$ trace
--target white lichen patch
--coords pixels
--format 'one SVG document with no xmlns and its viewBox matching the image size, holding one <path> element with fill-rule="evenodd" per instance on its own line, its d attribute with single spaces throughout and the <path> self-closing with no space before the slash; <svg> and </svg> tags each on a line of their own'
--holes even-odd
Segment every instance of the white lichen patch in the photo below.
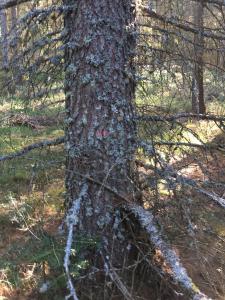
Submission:
<svg viewBox="0 0 225 300">
<path fill-rule="evenodd" d="M 71 296 L 74 300 L 78 300 L 74 286 L 72 281 L 69 269 L 70 261 L 71 250 L 73 239 L 74 231 L 74 227 L 78 224 L 79 220 L 79 216 L 80 208 L 82 200 L 84 200 L 86 193 L 87 195 L 88 185 L 84 183 L 81 189 L 79 196 L 73 202 L 71 207 L 68 211 L 66 218 L 66 222 L 68 230 L 68 234 L 66 246 L 65 251 L 64 263 L 64 267 L 67 278 L 68 290 L 69 288 L 70 294 L 65 298 L 70 300 Z"/>
</svg>

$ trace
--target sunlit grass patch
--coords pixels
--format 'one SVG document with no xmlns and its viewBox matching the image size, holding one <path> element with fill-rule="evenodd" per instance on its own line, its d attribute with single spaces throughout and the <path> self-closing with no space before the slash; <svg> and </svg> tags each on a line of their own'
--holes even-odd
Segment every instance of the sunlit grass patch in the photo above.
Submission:
<svg viewBox="0 0 225 300">
<path fill-rule="evenodd" d="M 62 208 L 64 200 L 63 193 L 64 189 L 63 180 L 59 177 L 57 181 L 57 186 L 48 182 L 44 189 L 36 190 L 29 195 L 14 193 L 5 194 L 5 200 L 1 203 L 0 216 L 1 231 L 0 248 L 1 257 L 0 262 L 1 277 L 4 277 L 10 287 L 9 294 L 14 292 L 18 287 L 24 295 L 28 291 L 38 290 L 41 283 L 45 281 L 45 277 L 53 278 L 54 282 L 59 276 L 64 278 L 63 269 L 63 260 L 65 241 L 62 237 L 57 234 L 59 226 L 63 217 Z M 2 286 L 6 288 L 7 284 L 1 281 Z M 51 192 L 54 188 L 54 194 Z"/>
<path fill-rule="evenodd" d="M 42 284 L 47 280 L 51 281 L 51 286 L 50 293 L 41 299 L 47 299 L 59 294 L 58 299 L 63 299 L 62 294 L 55 292 L 58 288 L 60 292 L 60 279 L 63 282 L 61 288 L 66 288 L 63 270 L 63 259 L 65 242 L 63 238 L 58 235 L 58 228 L 63 218 L 64 194 L 64 160 L 65 156 L 63 146 L 55 146 L 55 147 L 33 150 L 25 156 L 1 163 L 0 176 L 0 225 L 1 229 L 0 246 L 0 297 L 5 297 L 8 299 L 19 297 L 23 294 L 24 299 L 36 299 Z M 28 145 L 47 139 L 51 140 L 63 135 L 63 126 L 56 124 L 53 126 L 45 126 L 39 130 L 35 130 L 27 126 L 12 126 L 6 123 L 2 123 L 0 129 L 0 155 L 4 155 L 8 153 L 13 153 Z M 4 104 L 4 109 L 1 108 L 0 112 L 1 116 L 9 112 L 18 113 L 24 112 L 21 104 L 13 108 Z M 52 117 L 61 110 L 61 108 L 54 108 L 50 110 L 37 113 Z M 27 109 L 26 113 L 30 115 L 37 115 L 32 109 Z"/>
</svg>

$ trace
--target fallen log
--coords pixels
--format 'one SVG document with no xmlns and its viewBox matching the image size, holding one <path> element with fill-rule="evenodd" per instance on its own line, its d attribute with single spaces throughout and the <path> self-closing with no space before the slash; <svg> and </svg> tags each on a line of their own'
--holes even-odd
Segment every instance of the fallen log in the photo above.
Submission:
<svg viewBox="0 0 225 300">
<path fill-rule="evenodd" d="M 64 113 L 60 113 L 55 116 L 43 116 L 45 115 L 37 116 L 30 116 L 25 114 L 19 113 L 15 114 L 11 114 L 6 120 L 10 126 L 26 126 L 36 130 L 44 128 L 42 127 L 45 126 L 52 126 L 61 123 L 63 123 L 64 119 Z"/>
</svg>

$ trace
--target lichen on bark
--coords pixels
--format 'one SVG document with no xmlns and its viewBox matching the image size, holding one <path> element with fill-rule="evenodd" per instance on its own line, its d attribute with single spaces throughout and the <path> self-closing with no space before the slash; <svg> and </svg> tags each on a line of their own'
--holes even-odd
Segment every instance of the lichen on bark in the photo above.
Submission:
<svg viewBox="0 0 225 300">
<path fill-rule="evenodd" d="M 77 184 L 83 175 L 95 179 L 98 183 L 102 183 L 102 187 L 93 181 L 89 183 L 88 193 L 90 199 L 88 207 L 82 207 L 80 215 L 80 222 L 85 231 L 92 234 L 98 234 L 106 227 L 113 223 L 113 210 L 119 200 L 103 188 L 105 183 L 124 196 L 133 200 L 134 196 L 132 161 L 135 149 L 135 140 L 136 128 L 134 118 L 134 106 L 135 78 L 133 62 L 133 56 L 135 45 L 135 36 L 131 33 L 135 23 L 135 8 L 132 0 L 113 1 L 107 0 L 90 1 L 85 0 L 74 6 L 74 11 L 69 11 L 65 17 L 65 26 L 67 34 L 65 57 L 65 83 L 66 105 L 66 150 L 68 154 L 66 168 L 67 203 L 72 203 L 72 199 L 76 198 L 78 191 Z M 65 5 L 72 5 L 77 1 L 65 1 Z"/>
</svg>

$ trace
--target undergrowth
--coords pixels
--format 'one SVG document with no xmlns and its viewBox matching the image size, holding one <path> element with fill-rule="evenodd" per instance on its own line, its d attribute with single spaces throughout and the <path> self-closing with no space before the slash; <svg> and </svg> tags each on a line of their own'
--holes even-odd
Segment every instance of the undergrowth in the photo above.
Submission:
<svg viewBox="0 0 225 300">
<path fill-rule="evenodd" d="M 66 292 L 66 281 L 63 266 L 64 251 L 66 242 L 61 227 L 64 214 L 64 168 L 65 156 L 63 146 L 59 146 L 52 148 L 34 150 L 24 157 L 1 163 L 0 177 L 0 299 L 50 299 L 59 300 L 64 299 Z M 212 204 L 206 199 L 188 190 L 178 189 L 176 193 L 162 180 L 155 178 L 147 192 L 147 197 L 152 200 L 159 219 L 172 244 L 181 257 L 185 266 L 196 283 L 210 295 L 220 297 L 225 294 L 224 288 L 225 256 L 224 250 L 225 234 L 224 215 L 216 205 Z M 167 125 L 157 124 L 151 127 L 151 131 L 143 123 L 139 128 L 139 135 L 150 142 L 153 136 L 155 141 L 165 140 L 196 142 L 195 133 L 205 142 L 211 143 L 221 132 L 215 124 L 203 122 L 185 122 L 187 129 L 181 132 L 179 125 L 172 128 Z M 63 135 L 63 125 L 43 126 L 39 131 L 26 126 L 13 126 L 5 123 L 0 126 L 0 156 L 16 151 L 32 143 L 47 139 L 52 139 Z M 181 150 L 177 148 L 159 147 L 160 152 L 169 163 L 174 163 L 172 158 L 180 162 L 180 171 L 188 170 L 191 176 L 202 176 L 198 168 L 192 171 L 191 167 L 196 158 L 215 174 L 215 166 L 205 164 L 209 157 L 204 158 L 198 151 L 189 148 Z M 89 262 L 85 260 L 82 254 L 85 250 L 98 248 L 98 238 L 81 236 L 77 238 L 76 247 L 72 247 L 71 260 L 71 274 L 75 280 L 84 274 L 85 269 L 90 268 Z M 42 115 L 53 117 L 64 109 L 60 107 L 41 110 L 27 109 L 26 114 L 31 116 Z M 12 109 L 8 104 L 1 107 L 0 118 L 4 117 L 6 113 L 25 113 L 20 103 Z M 194 237 L 190 235 L 189 228 L 190 217 L 195 229 Z M 224 161 L 223 153 L 219 153 L 220 160 Z M 144 159 L 143 154 L 140 150 L 138 157 Z M 159 194 L 154 193 L 157 187 Z M 188 217 L 186 211 L 190 212 Z"/>
</svg>

